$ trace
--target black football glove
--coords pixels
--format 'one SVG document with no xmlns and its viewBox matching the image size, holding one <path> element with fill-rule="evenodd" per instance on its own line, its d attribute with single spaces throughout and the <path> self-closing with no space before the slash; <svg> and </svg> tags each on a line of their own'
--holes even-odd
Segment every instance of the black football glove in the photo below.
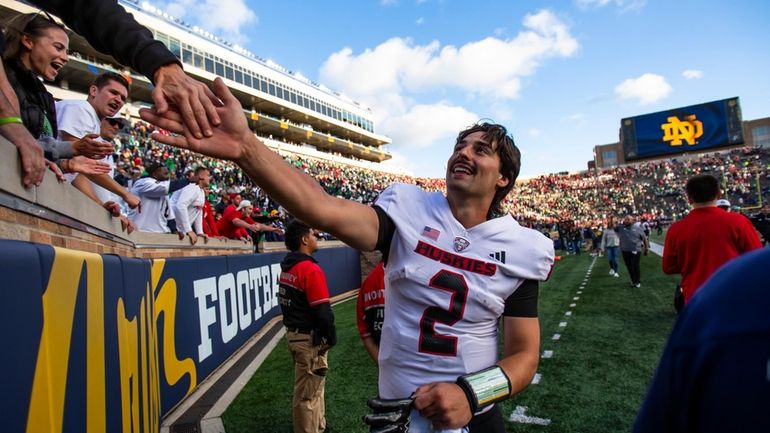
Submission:
<svg viewBox="0 0 770 433">
<path fill-rule="evenodd" d="M 410 421 L 410 414 L 413 402 L 413 398 L 399 399 L 385 399 L 375 398 L 367 401 L 367 405 L 373 410 L 373 414 L 368 414 L 363 417 L 363 421 L 370 426 L 370 433 L 408 433 Z"/>
</svg>

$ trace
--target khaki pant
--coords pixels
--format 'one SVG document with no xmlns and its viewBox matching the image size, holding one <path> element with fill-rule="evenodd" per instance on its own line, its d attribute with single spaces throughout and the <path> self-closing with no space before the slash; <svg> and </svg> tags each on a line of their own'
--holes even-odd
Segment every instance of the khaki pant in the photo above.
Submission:
<svg viewBox="0 0 770 433">
<path fill-rule="evenodd" d="M 328 370 L 327 355 L 329 346 L 325 345 L 313 346 L 311 335 L 287 331 L 286 335 L 288 344 L 288 348 L 293 357 L 295 372 L 295 377 L 292 407 L 294 433 L 323 433 L 326 427 L 324 393 L 325 378 Z"/>
</svg>

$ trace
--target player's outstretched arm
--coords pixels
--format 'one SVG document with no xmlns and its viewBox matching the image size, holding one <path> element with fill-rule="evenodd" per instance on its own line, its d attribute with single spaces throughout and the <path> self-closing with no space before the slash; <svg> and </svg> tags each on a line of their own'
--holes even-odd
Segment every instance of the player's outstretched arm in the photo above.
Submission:
<svg viewBox="0 0 770 433">
<path fill-rule="evenodd" d="M 177 135 L 172 136 L 155 133 L 152 138 L 162 143 L 186 149 L 212 157 L 235 161 L 249 177 L 292 214 L 309 225 L 332 234 L 354 248 L 365 250 L 373 250 L 376 244 L 379 225 L 375 210 L 362 204 L 329 196 L 314 179 L 285 162 L 279 155 L 266 147 L 249 129 L 240 103 L 231 93 L 220 77 L 214 81 L 214 93 L 225 105 L 216 108 L 222 123 L 214 128 L 212 137 L 196 138 L 186 126 L 180 113 L 172 106 L 162 114 L 154 110 L 143 109 L 139 112 L 143 119 Z"/>
</svg>

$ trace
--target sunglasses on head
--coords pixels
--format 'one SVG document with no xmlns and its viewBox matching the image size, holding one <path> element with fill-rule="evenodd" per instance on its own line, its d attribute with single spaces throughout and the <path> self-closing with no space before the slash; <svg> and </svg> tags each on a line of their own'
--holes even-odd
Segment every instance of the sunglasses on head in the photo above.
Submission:
<svg viewBox="0 0 770 433">
<path fill-rule="evenodd" d="M 39 11 L 29 18 L 25 23 L 24 32 L 27 30 L 27 26 L 31 23 L 38 17 L 40 17 L 64 29 L 64 26 L 56 21 L 49 13 L 43 10 L 39 10 Z"/>
</svg>

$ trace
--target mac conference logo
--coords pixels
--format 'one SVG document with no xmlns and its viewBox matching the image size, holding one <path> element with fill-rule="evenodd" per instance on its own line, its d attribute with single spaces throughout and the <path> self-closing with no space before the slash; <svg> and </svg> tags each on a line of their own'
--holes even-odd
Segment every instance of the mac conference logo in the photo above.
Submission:
<svg viewBox="0 0 770 433">
<path fill-rule="evenodd" d="M 703 125 L 701 121 L 697 120 L 695 115 L 684 116 L 684 120 L 680 120 L 677 116 L 672 116 L 667 118 L 668 123 L 661 124 L 661 128 L 664 133 L 662 140 L 669 143 L 672 146 L 681 146 L 683 140 L 689 145 L 694 145 L 698 143 L 695 141 L 703 135 Z"/>
</svg>

